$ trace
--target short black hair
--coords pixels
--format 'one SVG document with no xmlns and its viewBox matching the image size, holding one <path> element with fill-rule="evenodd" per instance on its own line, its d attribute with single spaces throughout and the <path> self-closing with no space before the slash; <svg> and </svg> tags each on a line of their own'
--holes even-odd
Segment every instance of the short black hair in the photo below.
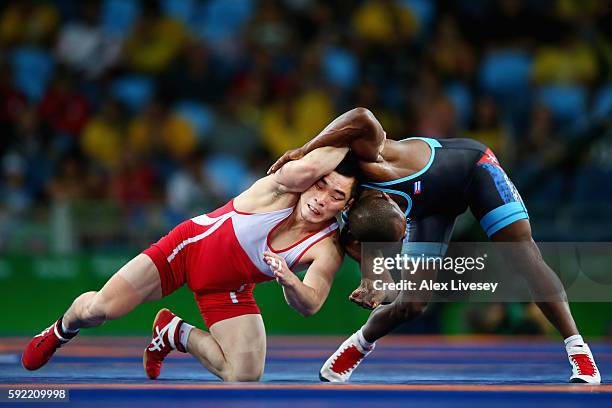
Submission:
<svg viewBox="0 0 612 408">
<path fill-rule="evenodd" d="M 359 161 L 355 155 L 350 151 L 349 151 L 344 158 L 338 165 L 334 170 L 336 172 L 346 177 L 356 178 L 351 189 L 350 197 L 355 197 L 359 189 L 361 183 L 363 179 L 363 175 L 359 165 Z"/>
<path fill-rule="evenodd" d="M 348 216 L 348 226 L 351 233 L 359 242 L 396 242 L 400 240 L 397 236 L 397 222 L 405 223 L 405 219 L 390 202 L 379 196 L 366 196 L 356 200 L 351 209 Z"/>
</svg>

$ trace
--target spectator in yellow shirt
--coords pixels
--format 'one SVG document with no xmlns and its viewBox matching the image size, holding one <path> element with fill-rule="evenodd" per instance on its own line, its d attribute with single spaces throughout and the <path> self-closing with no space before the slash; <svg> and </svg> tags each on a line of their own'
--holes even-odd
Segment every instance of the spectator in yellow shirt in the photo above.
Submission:
<svg viewBox="0 0 612 408">
<path fill-rule="evenodd" d="M 146 14 L 141 17 L 126 40 L 124 49 L 127 62 L 130 67 L 136 71 L 150 73 L 158 73 L 164 70 L 178 53 L 185 42 L 187 38 L 185 30 L 181 23 L 166 17 L 162 17 L 153 9 L 146 8 Z"/>
<path fill-rule="evenodd" d="M 418 32 L 418 21 L 414 15 L 406 8 L 402 6 L 396 0 L 367 0 L 358 8 L 353 16 L 353 26 L 359 37 L 368 40 L 373 43 L 392 44 L 399 40 L 410 39 Z"/>
<path fill-rule="evenodd" d="M 0 17 L 0 45 L 11 46 L 21 42 L 49 42 L 53 40 L 53 35 L 56 31 L 59 20 L 59 16 L 57 11 L 54 6 L 45 2 L 37 2 L 30 0 L 20 0 L 7 5 Z"/>
<path fill-rule="evenodd" d="M 121 107 L 118 102 L 111 100 L 106 100 L 99 114 L 89 120 L 84 129 L 81 138 L 81 148 L 84 153 L 95 162 L 107 168 L 112 169 L 116 168 L 119 162 L 119 157 L 125 143 L 125 124 L 122 115 Z"/>
<path fill-rule="evenodd" d="M 128 145 L 140 156 L 147 157 L 158 152 L 170 156 L 175 159 L 183 159 L 195 150 L 197 143 L 195 133 L 190 124 L 185 120 L 168 110 L 162 101 L 153 99 L 141 114 L 134 119 L 129 126 L 128 133 Z"/>
<path fill-rule="evenodd" d="M 598 68 L 597 57 L 592 47 L 577 38 L 570 35 L 565 37 L 561 44 L 555 45 L 544 46 L 538 49 L 535 56 L 532 74 L 534 81 L 539 84 L 548 83 L 559 83 L 586 84 L 590 83 L 596 79 L 598 75 Z"/>
<path fill-rule="evenodd" d="M 334 112 L 330 100 L 330 96 L 320 89 L 310 89 L 298 95 L 289 95 L 264 111 L 262 122 L 262 132 L 264 144 L 275 158 L 282 155 L 285 151 L 302 145 L 320 132 L 333 118 Z"/>
</svg>

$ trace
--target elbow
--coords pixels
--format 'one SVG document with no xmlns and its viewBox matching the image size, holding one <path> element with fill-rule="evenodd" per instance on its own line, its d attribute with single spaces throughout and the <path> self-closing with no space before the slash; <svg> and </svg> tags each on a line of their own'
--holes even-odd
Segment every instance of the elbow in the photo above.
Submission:
<svg viewBox="0 0 612 408">
<path fill-rule="evenodd" d="M 322 305 L 313 305 L 313 306 L 305 308 L 304 308 L 298 312 L 304 317 L 310 317 L 314 315 L 320 310 L 321 306 Z"/>
<path fill-rule="evenodd" d="M 356 107 L 352 111 L 353 120 L 362 125 L 363 126 L 370 126 L 377 121 L 373 113 L 368 109 L 364 107 Z"/>
<path fill-rule="evenodd" d="M 310 317 L 315 314 L 313 312 L 309 310 L 303 310 L 299 311 L 299 313 L 302 317 L 308 318 L 306 317 Z"/>
<path fill-rule="evenodd" d="M 316 312 L 315 310 L 309 309 L 305 309 L 307 310 L 303 310 L 299 311 L 300 315 L 303 317 L 307 318 L 313 316 Z"/>
<path fill-rule="evenodd" d="M 354 115 L 361 118 L 365 118 L 373 116 L 372 112 L 367 108 L 363 107 L 357 107 L 352 110 L 352 111 Z"/>
<path fill-rule="evenodd" d="M 359 132 L 360 136 L 352 142 L 350 147 L 357 156 L 364 161 L 373 162 L 377 161 L 381 149 L 384 144 L 385 134 L 384 130 L 372 112 L 364 107 L 354 108 L 354 123 L 360 128 Z"/>
</svg>

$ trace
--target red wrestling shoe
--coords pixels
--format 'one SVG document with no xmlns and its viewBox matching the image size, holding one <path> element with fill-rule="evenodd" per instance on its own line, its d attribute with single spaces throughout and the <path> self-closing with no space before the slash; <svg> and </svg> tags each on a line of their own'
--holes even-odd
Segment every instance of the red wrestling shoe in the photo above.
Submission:
<svg viewBox="0 0 612 408">
<path fill-rule="evenodd" d="M 354 333 L 351 337 L 344 341 L 336 351 L 324 364 L 319 373 L 319 377 L 321 381 L 330 382 L 347 382 L 354 371 L 364 358 L 371 353 L 375 346 L 374 344 L 368 349 L 364 349 L 360 344 L 358 338 L 358 333 Z"/>
<path fill-rule="evenodd" d="M 62 332 L 60 327 L 58 331 L 58 326 L 61 325 L 61 318 L 59 320 L 36 336 L 28 343 L 22 355 L 22 366 L 28 370 L 37 370 L 46 364 L 60 347 L 74 337 L 79 332 L 67 334 Z"/>
<path fill-rule="evenodd" d="M 587 344 L 580 345 L 566 348 L 568 355 L 569 361 L 572 367 L 572 375 L 570 378 L 570 383 L 576 383 L 601 384 L 601 378 L 600 373 L 596 365 L 592 354 Z"/>
<path fill-rule="evenodd" d="M 155 379 L 159 377 L 163 360 L 173 350 L 178 349 L 179 351 L 186 352 L 179 341 L 179 330 L 183 320 L 167 309 L 165 308 L 159 311 L 156 316 L 153 325 L 153 337 L 150 343 L 144 351 L 143 360 L 144 369 L 147 375 L 151 379 Z"/>
</svg>

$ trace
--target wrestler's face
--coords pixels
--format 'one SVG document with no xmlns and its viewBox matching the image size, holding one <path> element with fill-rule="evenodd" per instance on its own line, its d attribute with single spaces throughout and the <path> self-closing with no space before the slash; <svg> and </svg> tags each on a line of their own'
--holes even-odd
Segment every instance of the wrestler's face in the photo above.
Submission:
<svg viewBox="0 0 612 408">
<path fill-rule="evenodd" d="M 336 216 L 337 213 L 348 207 L 352 203 L 351 192 L 353 185 L 356 181 L 354 177 L 347 177 L 335 172 L 333 172 L 318 180 L 315 184 L 301 194 L 299 202 L 299 208 L 302 218 L 307 221 L 313 223 L 318 223 L 326 221 Z"/>
</svg>

